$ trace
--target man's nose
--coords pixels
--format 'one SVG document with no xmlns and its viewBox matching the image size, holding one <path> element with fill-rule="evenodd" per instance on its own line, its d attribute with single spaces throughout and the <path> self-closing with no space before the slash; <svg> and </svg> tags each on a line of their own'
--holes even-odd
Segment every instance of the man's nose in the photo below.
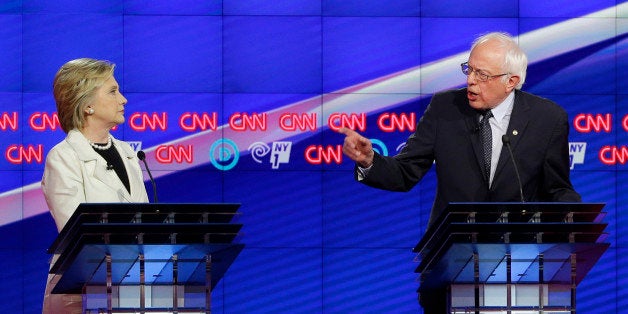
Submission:
<svg viewBox="0 0 628 314">
<path fill-rule="evenodd" d="M 470 85 L 475 84 L 477 81 L 477 79 L 475 75 L 475 71 L 471 71 L 471 73 L 470 71 L 468 76 L 467 74 L 467 84 Z"/>
</svg>

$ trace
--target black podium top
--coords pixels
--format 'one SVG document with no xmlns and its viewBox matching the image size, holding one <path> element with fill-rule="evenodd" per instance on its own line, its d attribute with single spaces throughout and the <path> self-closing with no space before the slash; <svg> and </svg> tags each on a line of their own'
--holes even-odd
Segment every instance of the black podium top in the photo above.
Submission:
<svg viewBox="0 0 628 314">
<path fill-rule="evenodd" d="M 243 244 L 233 243 L 240 231 L 242 225 L 231 222 L 240 204 L 194 204 L 107 203 L 80 204 L 47 252 L 59 255 L 49 272 L 60 277 L 52 293 L 80 293 L 84 285 L 104 285 L 109 274 L 114 285 L 125 285 L 138 284 L 138 277 L 135 273 L 139 266 L 140 254 L 151 273 L 145 284 L 166 284 L 174 281 L 186 285 L 203 285 L 206 279 L 206 262 L 211 259 L 211 289 L 215 286 L 243 248 Z M 106 255 L 112 259 L 112 267 L 108 274 L 105 262 Z M 178 278 L 173 278 L 172 270 L 175 266 L 177 270 Z"/>
<path fill-rule="evenodd" d="M 588 226 L 597 223 L 596 230 L 604 226 L 601 222 L 606 214 L 600 210 L 605 206 L 601 203 L 568 203 L 546 202 L 515 203 L 505 202 L 477 202 L 475 203 L 451 203 L 428 229 L 413 251 L 418 254 L 436 245 L 444 234 L 451 232 L 453 227 L 465 228 L 466 232 L 473 232 L 486 234 L 507 232 L 504 228 L 514 228 L 512 232 L 535 233 L 546 231 L 550 234 L 554 231 L 561 233 L 572 231 L 577 225 L 570 225 L 563 227 L 558 227 L 566 222 L 575 223 L 583 223 Z M 469 225 L 471 218 L 474 224 Z M 564 228 L 558 230 L 553 228 Z"/>
<path fill-rule="evenodd" d="M 602 222 L 606 214 L 601 211 L 605 204 L 595 203 L 518 203 L 451 203 L 437 220 L 428 229 L 413 251 L 419 254 L 420 263 L 415 272 L 421 273 L 421 288 L 441 287 L 449 283 L 474 282 L 473 258 L 480 258 L 480 282 L 487 282 L 505 280 L 498 272 L 503 267 L 506 254 L 513 258 L 521 269 L 520 276 L 516 280 L 520 282 L 540 282 L 567 283 L 571 282 L 571 259 L 573 253 L 578 257 L 576 282 L 579 283 L 609 246 L 605 241 L 607 234 L 603 232 L 607 224 Z M 538 278 L 538 269 L 545 267 L 544 278 Z"/>
<path fill-rule="evenodd" d="M 135 223 L 134 228 L 142 227 L 149 228 L 149 224 L 176 223 L 178 224 L 169 226 L 175 228 L 189 222 L 191 227 L 199 223 L 210 223 L 218 228 L 222 224 L 229 224 L 241 204 L 229 203 L 160 203 L 156 204 L 150 203 L 82 203 L 77 208 L 48 250 L 48 254 L 59 253 L 66 249 L 68 245 L 74 242 L 80 230 L 85 225 L 100 229 L 96 233 L 105 233 L 107 228 L 116 228 L 117 224 L 123 224 Z M 109 234 L 117 230 L 111 229 Z M 138 223 L 142 223 L 141 227 Z"/>
</svg>

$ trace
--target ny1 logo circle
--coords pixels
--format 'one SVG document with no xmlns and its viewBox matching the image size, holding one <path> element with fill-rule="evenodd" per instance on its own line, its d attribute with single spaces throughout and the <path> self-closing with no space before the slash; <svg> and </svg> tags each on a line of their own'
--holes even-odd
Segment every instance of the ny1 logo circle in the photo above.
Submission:
<svg viewBox="0 0 628 314">
<path fill-rule="evenodd" d="M 227 171 L 235 167 L 238 162 L 239 158 L 239 150 L 236 144 L 232 140 L 228 139 L 220 139 L 213 143 L 209 150 L 209 154 L 210 160 L 213 166 L 217 168 L 218 170 Z"/>
</svg>

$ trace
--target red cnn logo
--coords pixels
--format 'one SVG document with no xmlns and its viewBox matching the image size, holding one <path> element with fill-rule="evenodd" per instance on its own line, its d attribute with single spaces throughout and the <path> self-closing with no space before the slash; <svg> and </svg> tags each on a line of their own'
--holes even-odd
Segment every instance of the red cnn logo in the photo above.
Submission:
<svg viewBox="0 0 628 314">
<path fill-rule="evenodd" d="M 205 112 L 201 114 L 194 112 L 195 113 L 186 112 L 181 115 L 179 119 L 179 124 L 182 130 L 192 132 L 199 130 L 204 131 L 209 129 L 215 131 L 217 128 L 217 113 L 215 112 L 211 113 L 211 115 Z"/>
<path fill-rule="evenodd" d="M 624 146 L 619 147 L 606 145 L 601 148 L 599 152 L 599 158 L 601 162 L 607 165 L 614 165 L 618 163 L 625 164 L 628 158 L 628 147 Z"/>
<path fill-rule="evenodd" d="M 317 127 L 317 113 L 311 113 L 310 114 L 302 113 L 300 116 L 296 113 L 285 113 L 280 116 L 279 121 L 279 125 L 282 130 L 287 131 L 297 131 L 295 130 L 304 131 L 315 131 Z"/>
<path fill-rule="evenodd" d="M 235 113 L 229 117 L 229 125 L 232 130 L 237 131 L 248 131 L 246 130 L 254 131 L 258 130 L 265 131 L 267 130 L 267 114 L 265 113 L 260 114 L 254 113 L 250 114 L 244 113 Z"/>
<path fill-rule="evenodd" d="M 35 112 L 29 118 L 29 124 L 32 129 L 38 131 L 55 130 L 60 127 L 60 123 L 56 112 L 51 115 L 47 113 Z"/>
<path fill-rule="evenodd" d="M 574 118 L 573 122 L 575 130 L 581 133 L 586 133 L 595 132 L 597 133 L 604 132 L 608 133 L 611 132 L 612 126 L 612 114 L 594 114 L 579 114 Z"/>
<path fill-rule="evenodd" d="M 328 126 L 333 130 L 337 131 L 342 128 L 345 127 L 355 130 L 366 131 L 366 114 L 364 113 L 357 114 L 353 113 L 349 114 L 343 113 L 334 113 L 329 116 L 328 121 Z"/>
<path fill-rule="evenodd" d="M 377 122 L 379 129 L 385 132 L 404 131 L 408 130 L 409 131 L 414 132 L 416 125 L 416 113 L 410 113 L 409 115 L 405 113 L 398 114 L 394 113 L 382 113 L 378 118 Z"/>
<path fill-rule="evenodd" d="M 10 128 L 12 131 L 16 131 L 18 127 L 18 113 L 16 112 L 9 113 L 5 112 L 4 111 L 0 119 L 0 130 L 5 131 Z"/>
<path fill-rule="evenodd" d="M 157 130 L 158 128 L 164 131 L 167 130 L 167 125 L 168 115 L 165 111 L 160 114 L 156 113 L 149 114 L 147 113 L 141 113 L 137 112 L 130 115 L 129 121 L 131 128 L 136 131 L 145 131 L 149 129 L 153 131 Z"/>
<path fill-rule="evenodd" d="M 628 115 L 625 115 L 622 120 L 622 124 L 624 131 L 628 132 Z"/>
<path fill-rule="evenodd" d="M 24 145 L 12 144 L 7 149 L 5 152 L 5 157 L 10 163 L 15 164 L 21 164 L 25 162 L 30 164 L 34 161 L 41 164 L 43 161 L 43 145 L 39 144 L 35 146 L 30 144 L 24 148 Z"/>
<path fill-rule="evenodd" d="M 193 163 L 193 145 L 161 145 L 157 147 L 155 153 L 155 157 L 158 162 L 164 164 L 169 164 L 176 163 L 180 164 L 185 162 L 188 163 Z"/>
<path fill-rule="evenodd" d="M 306 148 L 305 153 L 305 158 L 307 162 L 313 165 L 328 164 L 334 162 L 339 165 L 342 161 L 342 145 L 331 146 L 331 145 L 324 147 L 320 145 L 311 145 Z"/>
</svg>

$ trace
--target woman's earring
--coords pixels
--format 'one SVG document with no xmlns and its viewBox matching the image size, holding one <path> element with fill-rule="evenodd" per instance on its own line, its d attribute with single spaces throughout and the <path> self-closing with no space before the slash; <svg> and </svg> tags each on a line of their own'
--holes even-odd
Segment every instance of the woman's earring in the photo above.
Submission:
<svg viewBox="0 0 628 314">
<path fill-rule="evenodd" d="M 88 114 L 91 115 L 95 113 L 93 112 L 95 112 L 93 108 L 89 107 L 87 111 Z"/>
</svg>

